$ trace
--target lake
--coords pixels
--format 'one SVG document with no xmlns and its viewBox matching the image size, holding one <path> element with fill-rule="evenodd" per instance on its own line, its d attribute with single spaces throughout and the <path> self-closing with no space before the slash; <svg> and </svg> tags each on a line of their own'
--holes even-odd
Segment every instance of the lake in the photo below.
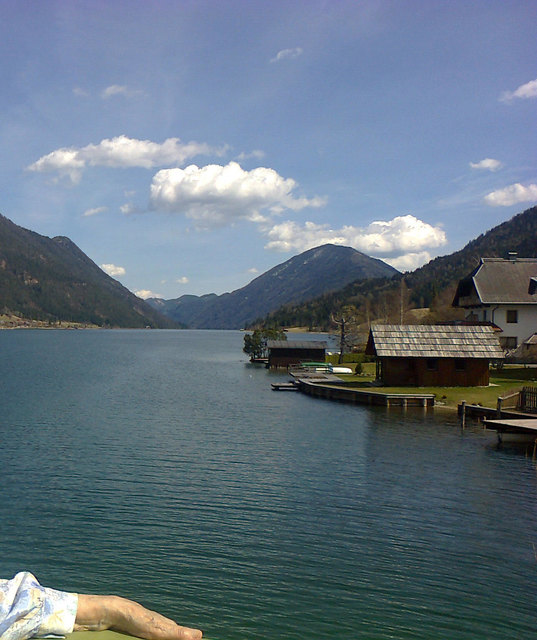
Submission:
<svg viewBox="0 0 537 640">
<path fill-rule="evenodd" d="M 288 377 L 249 363 L 242 351 L 243 333 L 229 331 L 0 331 L 1 436 L 0 459 L 0 577 L 9 577 L 23 568 L 34 572 L 43 584 L 75 592 L 121 593 L 184 623 L 204 630 L 206 637 L 222 640 L 257 639 L 497 639 L 537 637 L 537 463 L 517 450 L 495 448 L 495 437 L 475 425 L 461 432 L 456 415 L 445 410 L 372 408 L 336 403 L 299 394 L 273 392 L 269 384 Z"/>
</svg>

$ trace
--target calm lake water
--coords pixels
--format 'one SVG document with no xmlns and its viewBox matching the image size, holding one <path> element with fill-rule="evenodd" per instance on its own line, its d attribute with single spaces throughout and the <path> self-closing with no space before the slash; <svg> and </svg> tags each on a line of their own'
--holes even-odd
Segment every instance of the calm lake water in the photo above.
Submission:
<svg viewBox="0 0 537 640">
<path fill-rule="evenodd" d="M 505 639 L 537 637 L 537 476 L 535 460 L 508 449 L 496 450 L 493 437 L 477 427 L 461 432 L 455 415 L 440 411 L 371 409 L 270 390 L 270 381 L 288 378 L 247 363 L 240 332 L 197 331 L 1 331 L 0 336 L 1 432 L 0 463 L 0 577 L 8 577 L 22 568 L 33 571 L 44 584 L 79 592 L 121 593 L 203 631 L 208 638 L 225 640 L 258 639 Z"/>
</svg>

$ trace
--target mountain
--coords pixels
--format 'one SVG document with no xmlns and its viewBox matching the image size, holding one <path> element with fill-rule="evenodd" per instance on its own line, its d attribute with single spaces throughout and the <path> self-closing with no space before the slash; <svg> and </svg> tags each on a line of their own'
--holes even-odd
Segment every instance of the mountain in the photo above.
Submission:
<svg viewBox="0 0 537 640">
<path fill-rule="evenodd" d="M 59 321 L 115 327 L 136 328 L 146 327 L 163 328 L 177 327 L 176 323 L 161 314 L 105 273 L 93 262 L 67 237 L 49 238 L 18 226 L 0 214 L 0 313 L 28 319 L 55 323 Z"/>
<path fill-rule="evenodd" d="M 342 305 L 351 304 L 357 307 L 362 321 L 367 322 L 378 317 L 391 322 L 400 322 L 402 302 L 407 309 L 429 307 L 434 308 L 430 320 L 449 319 L 450 307 L 458 281 L 472 271 L 479 263 L 481 257 L 506 257 L 510 251 L 517 252 L 520 257 L 535 257 L 537 253 L 537 207 L 533 207 L 497 226 L 468 243 L 463 249 L 448 255 L 436 258 L 413 272 L 388 279 L 384 278 L 351 283 L 342 288 L 301 304 L 285 305 L 259 322 L 272 326 L 307 326 L 324 329 L 330 328 L 330 314 Z M 438 318 L 438 310 L 441 306 L 442 312 Z"/>
<path fill-rule="evenodd" d="M 479 263 L 481 257 L 498 257 L 507 258 L 509 252 L 513 251 L 517 253 L 519 257 L 537 257 L 537 205 L 495 227 L 471 241 L 462 249 L 449 255 L 436 258 L 427 264 L 405 277 L 406 285 L 413 290 L 413 299 L 417 305 L 421 300 L 428 306 L 434 297 L 441 291 L 455 287 L 459 279 L 469 274 Z"/>
<path fill-rule="evenodd" d="M 383 277 L 390 278 L 399 273 L 395 269 L 380 260 L 372 258 L 349 247 L 327 244 L 307 251 L 271 269 L 242 288 L 219 296 L 212 294 L 204 296 L 183 296 L 174 300 L 165 300 L 153 299 L 147 300 L 152 306 L 175 320 L 193 328 L 230 329 L 243 328 L 257 318 L 263 316 L 287 303 L 298 303 L 313 298 L 331 290 L 340 288 L 349 282 L 370 278 Z"/>
</svg>

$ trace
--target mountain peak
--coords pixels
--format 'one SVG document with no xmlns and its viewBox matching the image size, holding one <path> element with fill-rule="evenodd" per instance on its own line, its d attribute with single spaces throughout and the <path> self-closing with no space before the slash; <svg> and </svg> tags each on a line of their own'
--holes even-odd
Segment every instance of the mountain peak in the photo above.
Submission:
<svg viewBox="0 0 537 640">
<path fill-rule="evenodd" d="M 257 277 L 244 287 L 220 296 L 205 296 L 201 297 L 183 296 L 178 299 L 158 302 L 158 309 L 175 320 L 194 328 L 233 329 L 242 328 L 256 319 L 265 315 L 285 304 L 298 304 L 332 290 L 340 288 L 353 281 L 379 277 L 390 277 L 398 273 L 395 269 L 380 260 L 372 258 L 350 247 L 331 244 L 327 244 L 307 250 L 274 267 Z M 157 304 L 150 302 L 157 309 Z"/>
</svg>

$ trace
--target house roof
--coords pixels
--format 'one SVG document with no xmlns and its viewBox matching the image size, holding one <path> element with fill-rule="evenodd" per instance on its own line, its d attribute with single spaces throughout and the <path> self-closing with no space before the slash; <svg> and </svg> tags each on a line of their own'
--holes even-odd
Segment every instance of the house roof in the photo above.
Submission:
<svg viewBox="0 0 537 640">
<path fill-rule="evenodd" d="M 452 306 L 475 306 L 481 304 L 537 304 L 537 258 L 514 258 L 510 259 L 494 258 L 482 258 L 478 267 L 468 276 L 459 282 Z"/>
<path fill-rule="evenodd" d="M 323 341 L 298 341 L 276 340 L 267 340 L 267 347 L 270 349 L 309 349 L 307 350 L 316 349 L 326 349 L 327 343 Z"/>
<path fill-rule="evenodd" d="M 517 348 L 509 352 L 506 356 L 506 362 L 532 364 L 537 364 L 537 333 L 534 333 L 520 344 Z"/>
<path fill-rule="evenodd" d="M 447 358 L 477 358 L 494 359 L 503 358 L 503 353 L 496 333 L 491 326 L 443 325 L 372 325 L 370 332 L 366 353 L 380 357 Z"/>
</svg>

